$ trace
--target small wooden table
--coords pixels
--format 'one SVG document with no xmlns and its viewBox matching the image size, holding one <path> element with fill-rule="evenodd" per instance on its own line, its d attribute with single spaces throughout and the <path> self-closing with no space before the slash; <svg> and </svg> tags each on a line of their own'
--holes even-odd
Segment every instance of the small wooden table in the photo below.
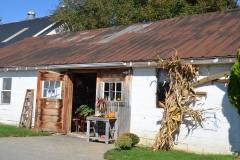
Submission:
<svg viewBox="0 0 240 160">
<path fill-rule="evenodd" d="M 106 127 L 105 128 L 105 144 L 108 144 L 109 142 L 109 140 L 116 140 L 117 138 L 118 129 L 117 126 L 118 128 L 116 121 L 118 120 L 115 118 L 106 118 L 100 117 L 88 116 L 87 118 L 86 116 L 87 124 L 87 129 L 86 138 L 89 143 L 90 139 L 90 121 L 94 121 L 96 122 L 100 121 L 105 122 Z M 97 136 L 95 137 L 91 137 L 91 139 L 100 140 L 101 142 L 101 139 Z M 114 135 L 110 135 L 113 136 L 113 139 L 109 139 L 109 131 Z M 114 124 L 113 128 L 111 128 L 110 122 L 113 122 Z"/>
</svg>

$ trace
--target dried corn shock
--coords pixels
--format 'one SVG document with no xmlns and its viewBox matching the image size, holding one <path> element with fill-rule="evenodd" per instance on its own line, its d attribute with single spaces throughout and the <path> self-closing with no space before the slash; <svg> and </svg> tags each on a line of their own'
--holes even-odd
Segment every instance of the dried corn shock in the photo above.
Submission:
<svg viewBox="0 0 240 160">
<path fill-rule="evenodd" d="M 165 102 L 159 102 L 159 107 L 164 109 L 161 127 L 160 126 L 159 132 L 156 136 L 156 139 L 152 149 L 155 151 L 158 150 L 170 150 L 173 146 L 173 138 L 172 136 L 173 132 L 180 132 L 180 125 L 183 119 L 187 114 L 191 119 L 191 122 L 196 125 L 202 123 L 202 119 L 201 112 L 205 110 L 192 110 L 189 106 L 192 102 L 196 101 L 197 96 L 195 90 L 191 85 L 195 77 L 199 75 L 198 71 L 191 64 L 183 63 L 177 54 L 176 49 L 175 52 L 170 59 L 162 60 L 158 54 L 160 68 L 168 72 L 169 78 L 169 90 L 165 94 Z M 166 81 L 162 84 L 164 85 Z"/>
</svg>

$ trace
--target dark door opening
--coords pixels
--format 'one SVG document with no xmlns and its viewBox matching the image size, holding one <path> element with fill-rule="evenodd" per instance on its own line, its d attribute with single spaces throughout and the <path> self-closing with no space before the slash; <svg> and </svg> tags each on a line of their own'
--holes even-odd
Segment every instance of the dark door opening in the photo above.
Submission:
<svg viewBox="0 0 240 160">
<path fill-rule="evenodd" d="M 76 117 L 79 115 L 75 114 L 75 112 L 79 106 L 83 105 L 87 105 L 93 109 L 93 110 L 95 109 L 96 93 L 96 83 L 97 73 L 74 73 L 72 77 L 73 83 L 73 91 L 72 110 L 72 117 L 74 118 L 78 118 Z M 71 132 L 76 132 L 76 127 L 74 122 L 72 122 Z"/>
</svg>

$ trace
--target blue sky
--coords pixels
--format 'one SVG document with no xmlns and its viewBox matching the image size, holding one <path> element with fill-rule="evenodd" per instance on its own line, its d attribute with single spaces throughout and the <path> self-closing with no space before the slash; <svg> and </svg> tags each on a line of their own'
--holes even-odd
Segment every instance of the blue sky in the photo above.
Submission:
<svg viewBox="0 0 240 160">
<path fill-rule="evenodd" d="M 20 21 L 25 20 L 27 17 L 27 12 L 31 10 L 35 12 L 36 14 L 36 18 L 42 17 L 50 15 L 50 13 L 49 11 L 54 9 L 54 8 L 59 2 L 59 0 L 0 0 L 0 16 L 2 19 L 2 23 L 6 23 Z M 240 0 L 238 0 L 238 5 L 240 5 Z"/>
<path fill-rule="evenodd" d="M 49 11 L 54 9 L 54 5 L 55 7 L 59 2 L 59 0 L 0 0 L 0 16 L 2 19 L 2 23 L 6 23 L 19 21 L 26 20 L 28 11 L 32 10 L 33 11 L 36 13 L 36 18 L 42 17 L 50 15 L 50 13 Z"/>
</svg>

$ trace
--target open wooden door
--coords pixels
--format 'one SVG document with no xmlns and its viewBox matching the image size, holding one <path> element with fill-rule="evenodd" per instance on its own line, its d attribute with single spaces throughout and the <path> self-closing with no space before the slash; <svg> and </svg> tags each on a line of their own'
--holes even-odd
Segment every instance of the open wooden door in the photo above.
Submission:
<svg viewBox="0 0 240 160">
<path fill-rule="evenodd" d="M 72 94 L 72 88 L 71 82 L 67 74 L 62 74 L 57 72 L 49 71 L 39 71 L 38 74 L 37 91 L 35 117 L 35 129 L 38 131 L 45 131 L 50 132 L 65 133 L 69 132 L 69 122 L 67 122 L 71 120 L 71 114 L 68 112 L 71 112 Z"/>
</svg>

